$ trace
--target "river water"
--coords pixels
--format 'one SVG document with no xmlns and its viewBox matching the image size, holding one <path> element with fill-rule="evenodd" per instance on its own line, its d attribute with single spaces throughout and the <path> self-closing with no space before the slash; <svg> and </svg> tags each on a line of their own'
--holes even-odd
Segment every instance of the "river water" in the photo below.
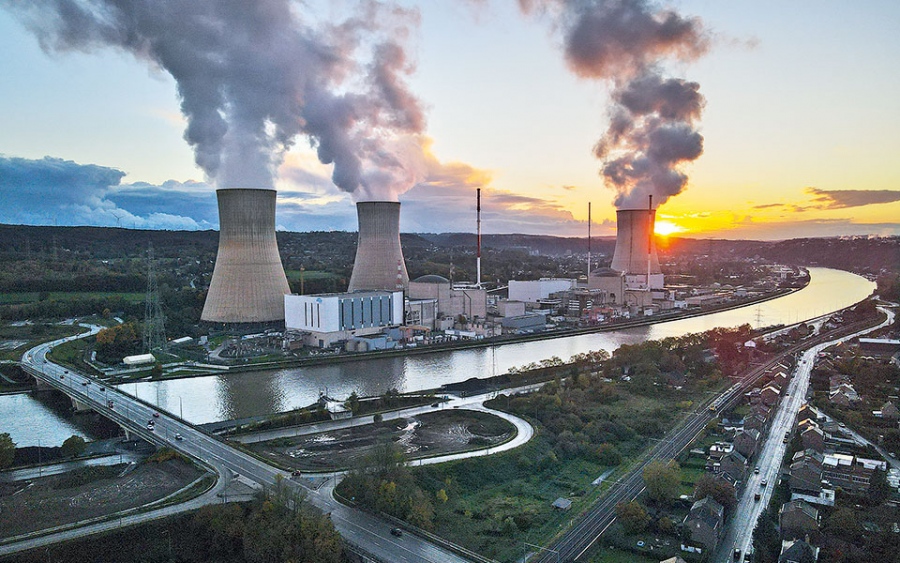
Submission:
<svg viewBox="0 0 900 563">
<path fill-rule="evenodd" d="M 345 399 L 353 390 L 363 396 L 376 395 L 393 388 L 403 391 L 436 388 L 443 384 L 503 373 L 510 368 L 556 356 L 566 360 L 576 354 L 602 349 L 612 352 L 620 345 L 704 331 L 717 327 L 733 327 L 747 323 L 755 327 L 791 323 L 811 319 L 856 303 L 872 293 L 876 284 L 859 276 L 843 271 L 821 268 L 810 268 L 811 282 L 806 288 L 789 295 L 760 304 L 703 316 L 612 332 L 581 335 L 485 348 L 300 368 L 213 375 L 186 379 L 126 384 L 121 389 L 189 421 L 198 424 L 279 412 L 312 404 L 322 391 L 337 399 Z M 0 432 L 39 411 L 41 404 L 27 396 L 0 397 Z M 35 433 L 19 428 L 17 432 L 24 445 L 32 445 Z M 61 441 L 73 433 L 69 430 L 60 430 Z M 41 419 L 41 425 L 51 424 L 45 419 Z"/>
</svg>

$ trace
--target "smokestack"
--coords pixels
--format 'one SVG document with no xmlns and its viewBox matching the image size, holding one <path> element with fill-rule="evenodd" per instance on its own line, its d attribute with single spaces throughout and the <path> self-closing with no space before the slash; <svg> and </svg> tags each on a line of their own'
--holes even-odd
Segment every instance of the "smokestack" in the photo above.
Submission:
<svg viewBox="0 0 900 563">
<path fill-rule="evenodd" d="M 611 265 L 612 269 L 626 274 L 649 275 L 661 273 L 653 233 L 655 218 L 655 210 L 639 209 L 624 210 L 620 208 L 617 212 L 617 235 L 616 246 Z"/>
<path fill-rule="evenodd" d="M 267 189 L 218 189 L 217 193 L 220 227 L 219 249 L 201 320 L 214 323 L 237 324 L 284 323 L 284 295 L 290 291 L 278 250 L 275 234 L 276 191 Z"/>
<path fill-rule="evenodd" d="M 591 243 L 591 202 L 588 202 L 588 245 L 587 268 L 587 272 L 588 280 L 590 280 L 591 268 L 591 250 L 592 252 Z"/>
<path fill-rule="evenodd" d="M 477 244 L 476 267 L 477 272 L 476 283 L 477 287 L 481 288 L 481 213 L 481 188 L 477 188 Z"/>
<path fill-rule="evenodd" d="M 357 202 L 359 228 L 358 245 L 353 270 L 349 284 L 349 291 L 366 290 L 405 290 L 408 286 L 409 278 L 403 257 L 399 232 L 400 203 L 383 201 Z"/>
</svg>

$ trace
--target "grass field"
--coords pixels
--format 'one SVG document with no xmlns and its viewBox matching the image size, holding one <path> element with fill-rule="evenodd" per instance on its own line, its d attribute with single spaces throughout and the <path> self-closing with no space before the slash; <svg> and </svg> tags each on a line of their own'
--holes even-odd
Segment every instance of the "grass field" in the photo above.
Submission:
<svg viewBox="0 0 900 563">
<path fill-rule="evenodd" d="M 46 295 L 46 300 L 59 301 L 67 301 L 83 299 L 99 299 L 115 297 L 120 297 L 126 301 L 133 302 L 139 302 L 145 299 L 145 294 L 137 292 L 132 293 L 126 292 L 48 292 Z M 0 304 L 22 304 L 40 301 L 41 292 L 18 292 L 14 293 L 0 293 Z"/>
</svg>

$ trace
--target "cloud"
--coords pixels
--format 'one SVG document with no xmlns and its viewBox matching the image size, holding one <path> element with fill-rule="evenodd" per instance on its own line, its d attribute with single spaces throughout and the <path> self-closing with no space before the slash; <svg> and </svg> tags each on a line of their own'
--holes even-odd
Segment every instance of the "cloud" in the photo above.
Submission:
<svg viewBox="0 0 900 563">
<path fill-rule="evenodd" d="M 805 191 L 813 196 L 814 208 L 819 209 L 837 209 L 889 203 L 900 201 L 900 190 L 823 190 L 813 187 L 808 187 Z"/>
<path fill-rule="evenodd" d="M 119 184 L 126 173 L 114 168 L 91 164 L 79 164 L 73 161 L 48 156 L 41 159 L 27 159 L 0 155 L 0 199 L 5 203 L 0 208 L 0 222 L 12 224 L 120 226 L 125 227 L 159 229 L 207 229 L 217 224 L 214 200 L 211 207 L 204 202 L 212 191 L 204 184 L 193 182 L 182 183 L 170 181 L 158 186 L 143 183 Z M 191 209 L 191 215 L 183 214 L 185 209 Z"/>
<path fill-rule="evenodd" d="M 900 236 L 900 223 L 860 223 L 851 218 L 843 218 L 777 221 L 764 220 L 751 216 L 745 216 L 732 222 L 730 227 L 699 232 L 695 235 L 687 234 L 696 238 L 717 238 L 759 240 L 781 240 L 795 238 L 802 238 L 875 235 L 880 236 Z"/>
</svg>

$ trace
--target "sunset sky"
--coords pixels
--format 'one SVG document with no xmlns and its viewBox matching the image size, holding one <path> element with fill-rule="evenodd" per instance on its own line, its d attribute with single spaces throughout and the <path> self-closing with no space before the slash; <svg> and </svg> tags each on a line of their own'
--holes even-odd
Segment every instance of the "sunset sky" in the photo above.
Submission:
<svg viewBox="0 0 900 563">
<path fill-rule="evenodd" d="M 685 189 L 660 206 L 657 217 L 673 232 L 696 237 L 767 239 L 845 235 L 900 235 L 900 2 L 875 0 L 859 3 L 824 0 L 729 2 L 706 0 L 655 3 L 634 1 L 653 10 L 670 9 L 702 26 L 705 52 L 678 59 L 663 55 L 651 62 L 661 75 L 698 83 L 705 105 L 693 125 L 703 138 L 701 156 L 677 165 L 689 178 Z M 484 188 L 485 233 L 525 233 L 585 236 L 588 201 L 592 203 L 595 235 L 614 235 L 615 191 L 604 185 L 594 147 L 610 127 L 614 81 L 578 71 L 565 56 L 565 20 L 537 9 L 521 10 L 517 1 L 403 1 L 406 59 L 401 79 L 421 108 L 424 120 L 415 126 L 416 174 L 410 190 L 400 194 L 403 232 L 475 231 L 475 187 Z M 169 72 L 122 49 L 102 46 L 42 50 L 27 14 L 12 0 L 0 0 L 0 223 L 121 226 L 132 228 L 207 229 L 217 226 L 213 180 L 199 167 L 188 143 L 175 80 Z M 298 133 L 273 180 L 279 192 L 278 227 L 287 230 L 356 230 L 354 196 L 332 183 L 332 165 L 320 163 L 305 133 Z M 356 3 L 313 2 L 294 8 L 305 21 L 336 22 L 356 12 Z"/>
</svg>

